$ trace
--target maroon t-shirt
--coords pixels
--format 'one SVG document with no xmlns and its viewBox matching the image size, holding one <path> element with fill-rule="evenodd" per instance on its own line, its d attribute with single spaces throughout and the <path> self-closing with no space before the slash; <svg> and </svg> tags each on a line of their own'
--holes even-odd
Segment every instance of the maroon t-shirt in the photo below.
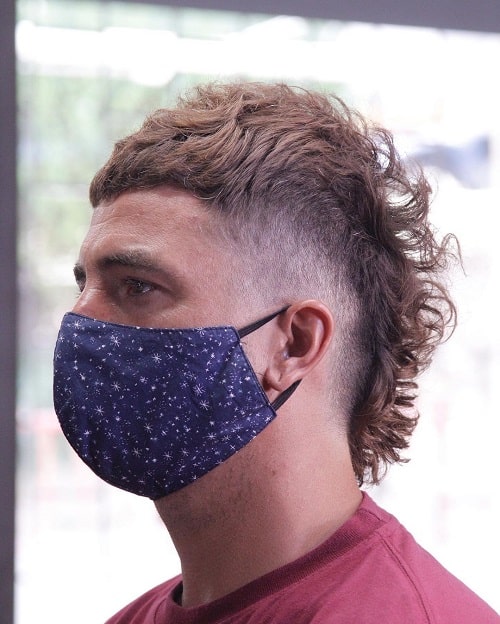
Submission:
<svg viewBox="0 0 500 624">
<path fill-rule="evenodd" d="M 355 514 L 323 544 L 299 559 L 259 578 L 226 596 L 200 607 L 184 608 L 177 603 L 182 591 L 181 577 L 177 577 L 149 591 L 112 617 L 106 624 L 358 624 L 500 624 L 500 617 L 470 590 L 441 566 L 434 558 L 417 544 L 413 538 L 395 518 L 377 506 L 365 493 L 362 503 Z"/>
</svg>

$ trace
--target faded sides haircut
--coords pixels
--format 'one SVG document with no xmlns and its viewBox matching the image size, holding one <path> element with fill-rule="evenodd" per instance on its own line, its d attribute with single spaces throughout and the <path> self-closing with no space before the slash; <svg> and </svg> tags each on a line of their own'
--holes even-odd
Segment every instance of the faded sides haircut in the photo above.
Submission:
<svg viewBox="0 0 500 624">
<path fill-rule="evenodd" d="M 201 86 L 179 101 L 176 108 L 159 110 L 152 114 L 138 131 L 118 142 L 110 158 L 91 183 L 90 198 L 93 206 L 108 202 L 127 190 L 149 189 L 165 184 L 187 190 L 207 204 L 233 241 L 249 256 L 260 260 L 263 287 L 274 297 L 289 304 L 303 296 L 320 298 L 330 305 L 338 326 L 333 348 L 331 396 L 336 410 L 345 417 L 353 466 L 359 482 L 379 482 L 388 464 L 400 461 L 419 416 L 413 407 L 417 389 L 416 376 L 429 365 L 435 348 L 444 338 L 447 328 L 455 323 L 455 310 L 441 276 L 452 254 L 450 236 L 438 242 L 428 221 L 430 188 L 419 168 L 405 166 L 395 149 L 391 133 L 366 121 L 337 98 L 279 84 L 239 83 Z"/>
</svg>

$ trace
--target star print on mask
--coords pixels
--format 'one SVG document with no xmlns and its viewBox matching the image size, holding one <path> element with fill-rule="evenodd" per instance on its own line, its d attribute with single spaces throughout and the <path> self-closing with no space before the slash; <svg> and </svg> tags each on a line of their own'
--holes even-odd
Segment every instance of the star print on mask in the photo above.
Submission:
<svg viewBox="0 0 500 624">
<path fill-rule="evenodd" d="M 54 405 L 63 433 L 80 458 L 103 480 L 126 491 L 156 499 L 181 488 L 201 477 L 245 446 L 276 417 L 276 409 L 291 395 L 297 383 L 271 406 L 242 348 L 240 338 L 280 314 L 281 310 L 239 332 L 231 326 L 185 329 L 153 329 L 121 325 L 97 320 L 74 313 L 67 313 L 63 318 L 54 354 Z"/>
</svg>

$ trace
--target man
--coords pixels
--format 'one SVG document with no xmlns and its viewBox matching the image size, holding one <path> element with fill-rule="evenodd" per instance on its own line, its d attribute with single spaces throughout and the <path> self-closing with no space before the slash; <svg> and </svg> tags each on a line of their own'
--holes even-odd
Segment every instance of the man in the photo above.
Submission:
<svg viewBox="0 0 500 624">
<path fill-rule="evenodd" d="M 440 276 L 450 255 L 449 240 L 437 241 L 428 222 L 429 188 L 422 175 L 411 176 L 400 161 L 388 132 L 369 125 L 337 100 L 282 85 L 232 84 L 202 87 L 174 109 L 156 111 L 138 132 L 118 142 L 110 159 L 96 175 L 89 190 L 94 214 L 74 272 L 81 294 L 73 312 L 64 317 L 55 354 L 55 407 L 65 434 L 79 455 L 100 477 L 121 488 L 153 499 L 179 553 L 183 575 L 148 592 L 110 619 L 109 623 L 364 623 L 491 623 L 500 618 L 415 543 L 401 525 L 358 489 L 363 482 L 378 483 L 387 465 L 399 460 L 418 419 L 413 409 L 417 378 L 456 315 Z"/>
</svg>

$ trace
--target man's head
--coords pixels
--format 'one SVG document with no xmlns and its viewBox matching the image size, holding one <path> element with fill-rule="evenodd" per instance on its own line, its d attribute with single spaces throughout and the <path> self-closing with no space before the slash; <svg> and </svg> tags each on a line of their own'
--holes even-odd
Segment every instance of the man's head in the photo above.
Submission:
<svg viewBox="0 0 500 624">
<path fill-rule="evenodd" d="M 337 328 L 330 355 L 331 377 L 326 380 L 334 413 L 343 419 L 349 438 L 352 461 L 358 480 L 379 480 L 383 464 L 398 460 L 417 421 L 411 409 L 416 388 L 415 377 L 429 362 L 434 349 L 443 336 L 447 323 L 454 318 L 454 308 L 437 276 L 447 261 L 446 243 L 438 244 L 427 222 L 430 188 L 420 173 L 413 179 L 401 163 L 388 133 L 382 129 L 369 127 L 364 120 L 341 102 L 285 85 L 241 84 L 200 87 L 173 110 L 159 110 L 148 118 L 138 132 L 118 142 L 109 161 L 95 176 L 89 193 L 93 206 L 102 208 L 128 191 L 141 191 L 168 187 L 190 192 L 208 209 L 210 229 L 224 253 L 227 249 L 242 260 L 234 269 L 241 272 L 241 298 L 260 300 L 267 306 L 310 299 L 324 302 L 331 310 Z"/>
</svg>

